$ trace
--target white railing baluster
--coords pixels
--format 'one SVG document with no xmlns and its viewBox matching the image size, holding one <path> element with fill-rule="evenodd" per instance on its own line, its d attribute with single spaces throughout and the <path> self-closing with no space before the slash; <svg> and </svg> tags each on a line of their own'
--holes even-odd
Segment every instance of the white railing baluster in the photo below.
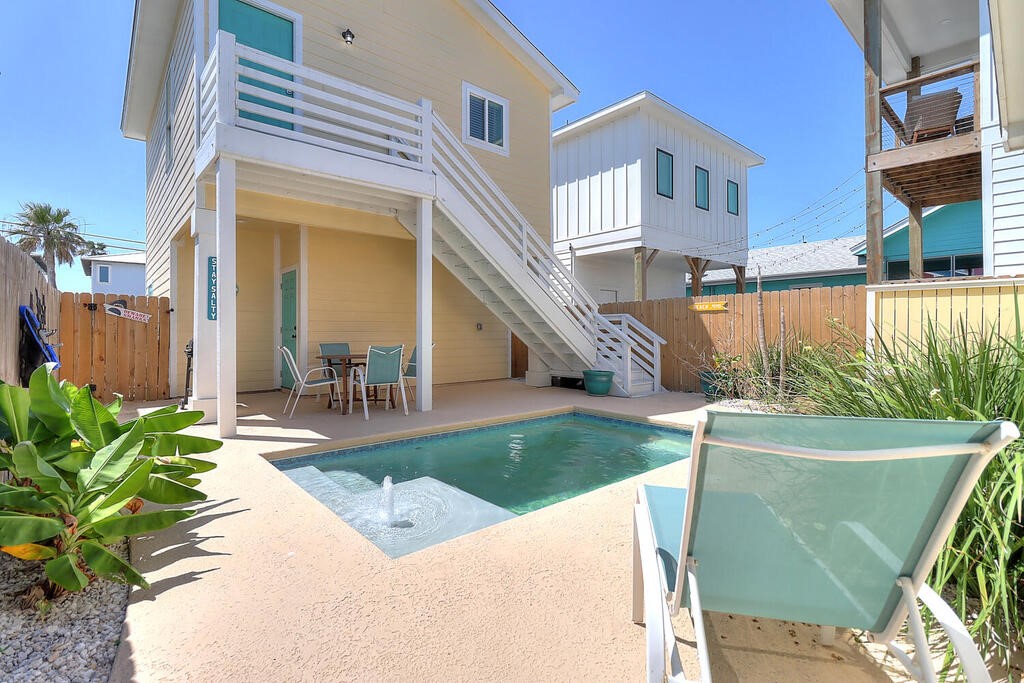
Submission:
<svg viewBox="0 0 1024 683">
<path fill-rule="evenodd" d="M 421 162 L 425 173 L 433 173 L 434 168 L 433 135 L 433 121 L 432 100 L 421 98 L 418 103 L 421 108 L 421 113 L 419 117 L 421 141 Z"/>
</svg>

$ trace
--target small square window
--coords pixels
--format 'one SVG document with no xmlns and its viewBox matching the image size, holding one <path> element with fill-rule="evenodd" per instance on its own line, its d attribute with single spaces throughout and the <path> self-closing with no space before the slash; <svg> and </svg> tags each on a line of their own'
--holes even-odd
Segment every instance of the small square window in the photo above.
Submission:
<svg viewBox="0 0 1024 683">
<path fill-rule="evenodd" d="M 739 214 L 739 187 L 736 182 L 729 180 L 727 183 L 727 209 L 728 213 L 738 216 Z"/>
<path fill-rule="evenodd" d="M 658 148 L 656 152 L 657 158 L 657 194 L 664 197 L 671 199 L 673 198 L 674 175 L 673 158 L 672 154 Z"/>
<path fill-rule="evenodd" d="M 463 140 L 468 143 L 507 155 L 508 125 L 508 101 L 505 99 L 464 82 L 463 87 L 464 113 Z"/>
<path fill-rule="evenodd" d="M 103 265 L 97 266 L 98 270 L 98 282 L 106 284 L 110 282 L 110 270 L 109 266 Z"/>
<path fill-rule="evenodd" d="M 708 170 L 698 166 L 695 166 L 695 206 L 700 209 L 709 210 L 709 174 Z"/>
</svg>

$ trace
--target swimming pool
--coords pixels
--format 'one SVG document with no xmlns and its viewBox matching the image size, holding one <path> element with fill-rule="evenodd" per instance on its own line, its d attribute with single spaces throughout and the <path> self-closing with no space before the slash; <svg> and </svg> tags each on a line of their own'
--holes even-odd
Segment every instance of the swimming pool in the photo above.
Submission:
<svg viewBox="0 0 1024 683">
<path fill-rule="evenodd" d="M 692 434 L 688 431 L 592 415 L 578 411 L 557 415 L 278 460 L 276 466 L 393 557 L 547 506 L 688 457 Z M 381 482 L 388 476 L 393 479 L 393 504 L 403 526 L 387 525 L 386 529 L 369 529 L 381 526 L 382 500 Z M 425 536 L 409 545 L 409 536 Z M 427 535 L 440 539 L 427 543 Z"/>
</svg>

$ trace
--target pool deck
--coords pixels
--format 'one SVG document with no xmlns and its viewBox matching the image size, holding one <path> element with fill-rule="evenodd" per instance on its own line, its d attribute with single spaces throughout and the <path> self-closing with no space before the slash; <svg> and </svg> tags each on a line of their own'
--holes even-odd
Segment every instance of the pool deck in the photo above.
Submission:
<svg viewBox="0 0 1024 683">
<path fill-rule="evenodd" d="M 112 681 L 377 681 L 400 680 L 477 681 L 641 681 L 645 678 L 644 629 L 630 622 L 632 505 L 638 482 L 678 484 L 685 480 L 687 463 L 676 463 L 393 561 L 292 482 L 263 457 L 312 450 L 524 414 L 583 407 L 687 426 L 705 402 L 701 395 L 665 393 L 642 399 L 593 398 L 574 390 L 533 388 L 508 380 L 436 387 L 435 410 L 429 413 L 372 410 L 369 423 L 359 414 L 340 416 L 305 398 L 292 421 L 280 416 L 283 394 L 239 395 L 239 434 L 215 454 L 219 468 L 203 476 L 202 488 L 210 497 L 193 519 L 132 544 L 132 557 L 153 588 L 132 591 Z M 903 681 L 903 670 L 875 646 L 863 646 L 841 631 L 833 648 L 817 645 L 818 629 L 805 625 L 712 614 L 707 620 L 715 681 Z M 682 614 L 677 627 L 684 668 L 692 678 L 697 672 L 691 627 Z M 215 436 L 212 426 L 197 426 L 193 433 Z"/>
</svg>

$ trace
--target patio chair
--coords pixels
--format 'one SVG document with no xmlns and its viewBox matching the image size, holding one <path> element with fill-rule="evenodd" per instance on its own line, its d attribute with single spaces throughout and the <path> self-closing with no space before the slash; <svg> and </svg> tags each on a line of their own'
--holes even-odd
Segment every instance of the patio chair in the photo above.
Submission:
<svg viewBox="0 0 1024 683">
<path fill-rule="evenodd" d="M 954 134 L 957 115 L 963 95 L 954 88 L 924 95 L 908 96 L 904 124 L 905 136 L 909 136 L 911 140 L 904 140 L 908 144 L 916 144 L 924 141 L 944 138 Z"/>
<path fill-rule="evenodd" d="M 414 345 L 408 361 L 403 372 L 403 378 L 410 392 L 411 398 L 415 401 L 416 394 L 417 366 L 417 347 Z"/>
<path fill-rule="evenodd" d="M 285 363 L 294 380 L 282 413 L 288 412 L 288 407 L 291 402 L 291 410 L 289 414 L 289 418 L 293 417 L 294 411 L 304 390 L 308 388 L 318 389 L 325 386 L 329 389 L 333 385 L 341 398 L 341 386 L 337 375 L 333 368 L 328 366 L 315 367 L 308 370 L 304 375 L 299 372 L 295 359 L 290 350 L 284 346 L 277 347 L 282 355 Z M 340 412 L 341 401 L 339 399 L 338 403 Z M 320 377 L 314 377 L 317 373 Z M 294 395 L 294 402 L 291 401 Z"/>
<path fill-rule="evenodd" d="M 360 388 L 363 403 L 364 419 L 369 420 L 369 412 L 367 402 L 367 388 L 383 388 L 385 392 L 385 410 L 390 408 L 390 390 L 393 385 L 397 385 L 401 394 L 405 416 L 409 414 L 401 363 L 404 345 L 392 346 L 378 346 L 370 345 L 368 349 L 365 370 L 357 365 L 350 370 L 349 391 L 349 414 L 352 413 L 356 385 Z"/>
<path fill-rule="evenodd" d="M 339 342 L 318 343 L 320 355 L 347 355 L 351 353 L 349 343 Z M 321 359 L 322 365 L 336 368 L 334 363 L 327 359 Z"/>
<path fill-rule="evenodd" d="M 863 629 L 888 647 L 918 681 L 935 681 L 917 600 L 925 604 L 949 636 L 969 682 L 990 681 L 987 669 L 967 631 L 953 611 L 925 582 L 940 550 L 986 464 L 1001 449 L 1020 435 L 1014 423 L 876 419 L 708 412 L 698 418 L 693 437 L 688 488 L 640 486 L 634 511 L 634 562 L 633 621 L 646 624 L 648 681 L 684 681 L 670 618 L 686 605 L 694 625 L 701 681 L 712 680 L 702 612 L 711 611 L 822 625 L 826 643 L 836 627 Z M 906 619 L 917 654 L 913 658 L 893 642 Z"/>
</svg>

